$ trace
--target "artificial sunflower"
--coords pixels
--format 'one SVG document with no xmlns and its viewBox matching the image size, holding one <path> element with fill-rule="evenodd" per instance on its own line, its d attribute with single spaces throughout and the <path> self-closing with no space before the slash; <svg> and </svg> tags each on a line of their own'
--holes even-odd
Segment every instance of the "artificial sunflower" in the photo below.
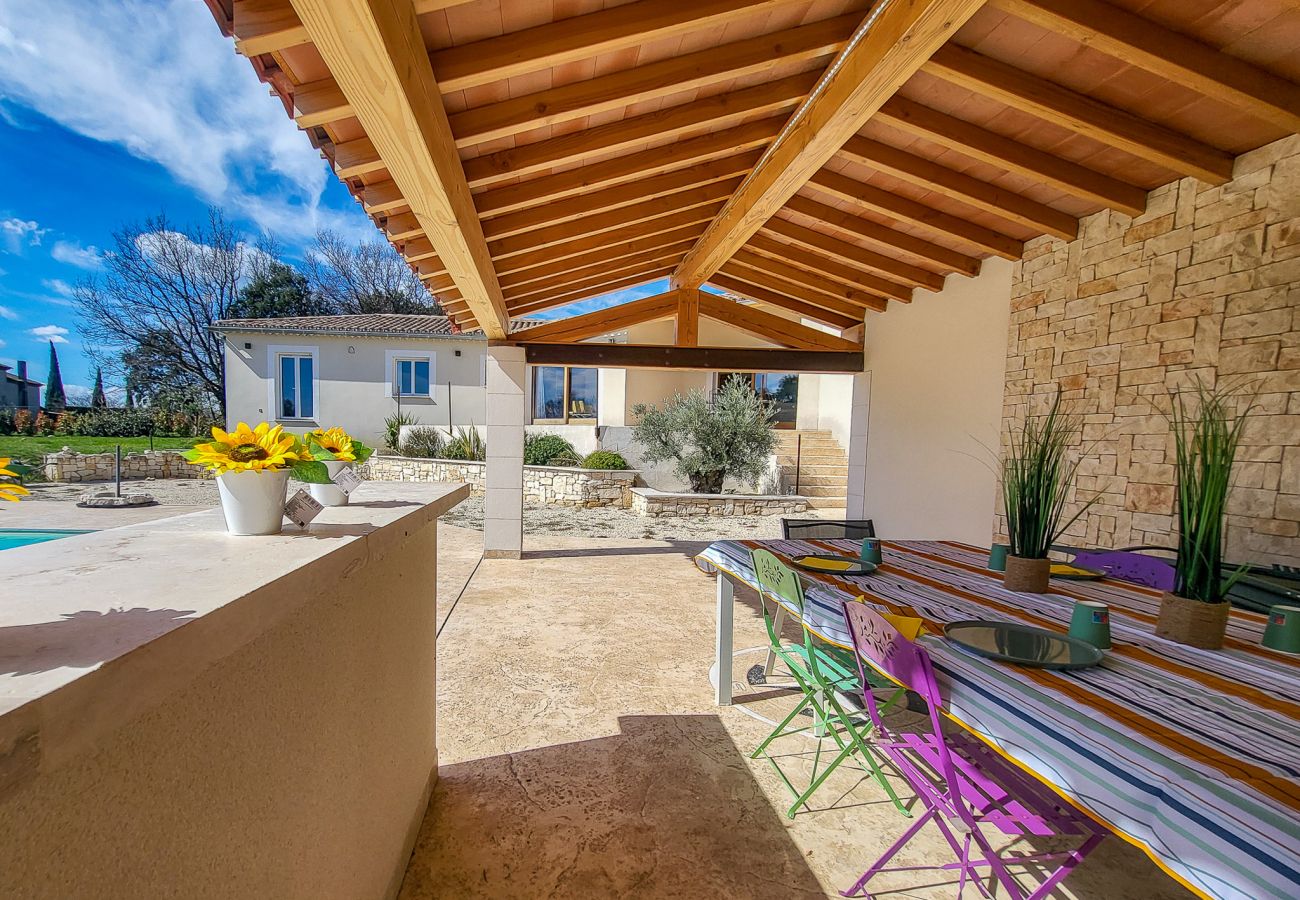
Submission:
<svg viewBox="0 0 1300 900">
<path fill-rule="evenodd" d="M 19 483 L 9 482 L 3 479 L 10 478 L 18 479 L 18 474 L 8 468 L 12 459 L 0 457 L 0 500 L 5 500 L 13 502 L 17 502 L 21 497 L 30 493 L 27 489 Z"/>
<path fill-rule="evenodd" d="M 194 464 L 203 466 L 218 475 L 229 472 L 273 470 L 294 467 L 294 463 L 311 458 L 295 436 L 284 434 L 282 426 L 272 426 L 264 422 L 251 429 L 246 423 L 240 422 L 230 433 L 213 426 L 213 442 L 198 445 L 184 455 Z"/>
<path fill-rule="evenodd" d="M 332 427 L 328 429 L 318 429 L 305 435 L 305 442 L 313 450 L 319 450 L 319 457 L 339 461 L 363 463 L 373 454 L 373 449 L 353 438 L 342 427 Z"/>
</svg>

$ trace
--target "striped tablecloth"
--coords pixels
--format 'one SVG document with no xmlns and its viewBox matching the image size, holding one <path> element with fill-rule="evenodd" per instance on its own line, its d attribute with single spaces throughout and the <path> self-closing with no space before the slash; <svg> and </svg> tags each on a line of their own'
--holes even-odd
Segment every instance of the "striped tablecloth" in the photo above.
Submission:
<svg viewBox="0 0 1300 900">
<path fill-rule="evenodd" d="M 853 578 L 804 572 L 808 625 L 824 639 L 845 647 L 850 643 L 839 605 L 843 597 L 861 597 L 884 610 L 919 614 L 933 633 L 922 638 L 932 657 L 951 717 L 1145 851 L 1170 874 L 1200 895 L 1219 898 L 1300 898 L 1300 666 L 1296 658 L 1259 647 L 1265 617 L 1234 610 L 1224 651 L 1197 650 L 1153 635 L 1160 593 L 1116 581 L 1052 581 L 1052 594 L 1035 595 L 1010 592 L 985 567 L 988 551 L 954 542 L 884 542 L 884 565 L 870 576 Z M 944 623 L 965 619 L 1011 620 L 1064 631 L 1075 599 L 1099 600 L 1110 604 L 1113 648 L 1098 667 L 1066 672 L 1010 666 L 968 655 L 939 637 Z M 858 553 L 858 541 L 771 541 L 715 542 L 700 556 L 737 580 L 756 586 L 748 549 L 761 546 L 783 557 L 812 552 Z"/>
</svg>

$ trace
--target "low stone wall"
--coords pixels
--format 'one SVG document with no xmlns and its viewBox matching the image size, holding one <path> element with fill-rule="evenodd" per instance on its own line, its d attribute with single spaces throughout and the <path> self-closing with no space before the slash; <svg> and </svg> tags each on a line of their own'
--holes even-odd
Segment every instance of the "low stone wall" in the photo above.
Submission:
<svg viewBox="0 0 1300 900">
<path fill-rule="evenodd" d="M 698 494 L 664 492 L 649 488 L 632 488 L 631 508 L 637 515 L 651 517 L 732 516 L 757 516 L 780 515 L 806 512 L 808 505 L 807 498 L 795 495 Z"/>
<path fill-rule="evenodd" d="M 629 470 L 617 471 L 548 466 L 524 466 L 524 499 L 555 505 L 586 507 L 613 507 L 628 508 L 632 503 L 632 491 L 638 472 Z M 485 463 L 401 457 L 373 456 L 361 472 L 367 479 L 383 481 L 456 482 L 469 483 L 474 494 L 482 495 L 485 483 Z"/>
<path fill-rule="evenodd" d="M 45 455 L 42 468 L 45 478 L 50 481 L 71 482 L 110 480 L 114 478 L 115 453 L 82 454 L 65 448 L 58 453 Z M 178 450 L 155 450 L 124 454 L 122 458 L 122 478 L 127 479 L 151 478 L 164 479 L 191 478 L 210 478 L 210 473 L 201 467 L 188 463 Z"/>
</svg>

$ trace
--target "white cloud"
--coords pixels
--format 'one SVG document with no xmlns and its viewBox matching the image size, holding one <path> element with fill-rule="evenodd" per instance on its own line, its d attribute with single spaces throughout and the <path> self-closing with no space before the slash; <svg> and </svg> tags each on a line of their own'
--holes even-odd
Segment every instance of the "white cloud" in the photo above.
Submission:
<svg viewBox="0 0 1300 900">
<path fill-rule="evenodd" d="M 60 296 L 67 298 L 72 298 L 74 291 L 73 286 L 61 279 L 50 279 L 42 280 L 42 285 L 47 289 Z"/>
<path fill-rule="evenodd" d="M 7 307 L 0 305 L 0 318 L 13 321 L 19 318 L 18 314 L 11 309 Z"/>
<path fill-rule="evenodd" d="M 2 348 L 6 346 L 6 342 L 2 339 L 0 339 L 0 348 Z"/>
<path fill-rule="evenodd" d="M 74 241 L 59 240 L 55 242 L 50 254 L 55 260 L 84 269 L 91 270 L 99 268 L 102 263 L 102 255 L 100 250 L 93 245 L 84 247 Z"/>
<path fill-rule="evenodd" d="M 68 342 L 65 336 L 69 333 L 69 329 L 55 325 L 44 325 L 29 330 L 28 333 L 35 337 L 42 339 L 51 341 L 57 344 Z"/>
<path fill-rule="evenodd" d="M 0 236 L 3 240 L 5 249 L 12 253 L 20 253 L 24 247 L 40 245 L 42 237 L 48 230 L 39 227 L 38 223 L 33 220 L 24 220 L 14 217 L 10 217 L 0 220 Z M 3 42 L 0 40 L 0 57 L 3 57 Z M 4 26 L 0 26 L 2 32 Z"/>
<path fill-rule="evenodd" d="M 231 41 L 221 36 L 204 4 L 188 0 L 128 0 L 113 4 L 58 0 L 8 0 L 4 20 L 23 23 L 21 39 L 0 24 L 0 99 L 27 106 L 84 136 L 122 146 L 135 156 L 157 163 L 209 201 L 224 206 L 288 237 L 307 237 L 319 227 L 337 227 L 360 217 L 320 208 L 320 199 L 330 173 L 319 155 L 258 80 L 248 62 L 236 54 Z"/>
</svg>

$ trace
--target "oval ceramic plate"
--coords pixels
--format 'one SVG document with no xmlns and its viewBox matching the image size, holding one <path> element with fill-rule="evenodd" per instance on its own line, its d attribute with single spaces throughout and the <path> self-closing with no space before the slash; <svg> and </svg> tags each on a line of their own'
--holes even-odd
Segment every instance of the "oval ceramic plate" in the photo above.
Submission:
<svg viewBox="0 0 1300 900">
<path fill-rule="evenodd" d="M 1086 668 L 1102 662 L 1103 653 L 1095 647 L 1081 640 L 1056 632 L 1012 622 L 998 621 L 964 620 L 947 624 L 944 629 L 945 636 L 958 648 L 973 655 L 1024 666 L 1063 670 Z"/>
<path fill-rule="evenodd" d="M 876 570 L 876 565 L 856 557 L 849 557 L 831 554 L 810 554 L 791 557 L 791 562 L 797 567 L 806 571 L 829 574 L 842 575 L 866 575 Z"/>
</svg>

